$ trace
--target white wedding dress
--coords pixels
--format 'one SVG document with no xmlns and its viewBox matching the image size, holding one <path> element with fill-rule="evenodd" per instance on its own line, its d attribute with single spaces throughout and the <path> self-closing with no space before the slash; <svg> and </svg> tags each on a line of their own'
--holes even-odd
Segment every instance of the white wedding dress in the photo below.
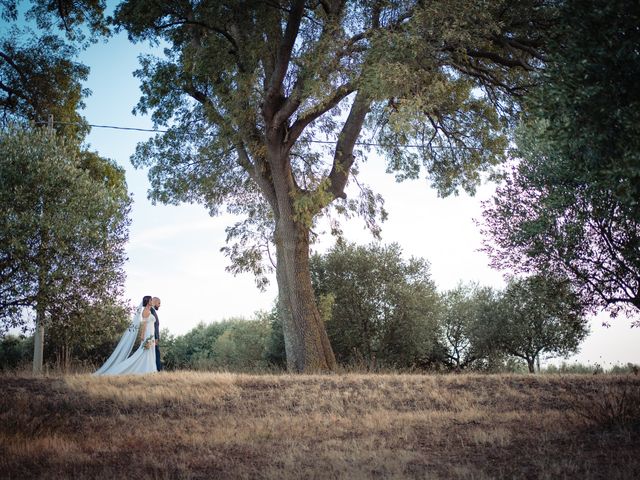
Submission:
<svg viewBox="0 0 640 480">
<path fill-rule="evenodd" d="M 133 320 L 130 326 L 124 334 L 116 348 L 110 357 L 100 369 L 93 374 L 98 375 L 116 375 L 141 374 L 157 372 L 155 354 L 155 346 L 151 344 L 150 348 L 143 348 L 148 341 L 154 342 L 154 318 L 151 313 L 146 320 L 141 316 L 142 310 L 141 304 L 137 310 Z M 130 357 L 129 354 L 137 337 L 139 328 L 144 328 L 143 340 L 137 350 Z"/>
</svg>

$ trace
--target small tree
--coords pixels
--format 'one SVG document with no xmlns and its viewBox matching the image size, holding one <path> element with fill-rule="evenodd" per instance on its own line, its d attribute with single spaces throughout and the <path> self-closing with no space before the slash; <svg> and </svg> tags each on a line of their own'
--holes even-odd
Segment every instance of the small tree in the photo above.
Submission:
<svg viewBox="0 0 640 480">
<path fill-rule="evenodd" d="M 549 357 L 566 356 L 575 352 L 588 334 L 588 323 L 583 314 L 583 307 L 567 281 L 548 277 L 534 276 L 523 279 L 510 281 L 498 305 L 498 314 L 493 320 L 492 337 L 497 347 L 507 354 L 526 360 L 530 374 L 535 372 L 535 361 L 541 354 Z"/>
<path fill-rule="evenodd" d="M 162 337 L 163 359 L 167 368 L 171 369 L 190 368 L 211 370 L 212 369 L 226 369 L 236 371 L 254 371 L 269 367 L 273 365 L 270 355 L 270 344 L 272 333 L 272 317 L 259 312 L 254 319 L 229 319 L 205 325 L 203 322 L 184 335 L 173 337 L 167 334 Z M 280 338 L 282 333 L 280 329 Z"/>
<path fill-rule="evenodd" d="M 45 361 L 55 362 L 60 369 L 68 371 L 73 361 L 87 363 L 91 365 L 101 364 L 110 354 L 129 322 L 130 311 L 115 299 L 102 298 L 101 304 L 85 303 L 73 309 L 65 309 L 61 311 L 53 306 L 50 311 L 51 318 L 46 333 L 47 341 L 45 345 L 44 357 Z"/>
<path fill-rule="evenodd" d="M 81 151 L 71 142 L 43 129 L 31 130 L 16 129 L 0 133 L 0 234 L 0 324 L 3 328 L 23 326 L 28 322 L 30 312 L 35 313 L 36 327 L 34 371 L 40 371 L 42 365 L 44 326 L 46 322 L 63 322 L 79 314 L 101 309 L 101 305 L 113 305 L 119 302 L 124 276 L 122 268 L 125 260 L 124 247 L 128 237 L 128 214 L 130 201 L 126 188 L 123 171 L 110 162 L 90 153 Z"/>
<path fill-rule="evenodd" d="M 490 333 L 487 329 L 496 313 L 497 301 L 497 295 L 491 288 L 470 284 L 466 285 L 460 284 L 455 288 L 444 293 L 442 297 L 439 319 L 439 324 L 442 343 L 446 352 L 446 363 L 453 369 L 460 370 L 470 367 L 487 358 L 492 352 Z"/>
<path fill-rule="evenodd" d="M 271 331 L 269 323 L 265 319 L 251 320 L 238 319 L 225 321 L 225 331 L 217 338 L 212 347 L 212 366 L 238 371 L 253 371 L 267 366 L 265 355 L 267 344 Z"/>
<path fill-rule="evenodd" d="M 313 255 L 311 263 L 312 279 L 320 305 L 327 303 L 323 299 L 331 298 L 326 324 L 327 330 L 339 362 L 351 363 L 364 361 L 367 366 L 373 367 L 377 364 L 401 367 L 416 365 L 424 366 L 428 364 L 436 350 L 436 311 L 438 298 L 434 284 L 430 276 L 428 263 L 421 259 L 403 260 L 399 245 L 382 246 L 374 244 L 365 247 L 338 242 L 326 255 Z"/>
<path fill-rule="evenodd" d="M 202 322 L 184 335 L 164 339 L 161 335 L 161 342 L 164 342 L 163 360 L 168 369 L 179 369 L 192 367 L 196 360 L 208 359 L 211 355 L 212 347 L 218 337 L 224 333 L 225 327 L 223 323 L 217 322 L 206 324 Z"/>
</svg>

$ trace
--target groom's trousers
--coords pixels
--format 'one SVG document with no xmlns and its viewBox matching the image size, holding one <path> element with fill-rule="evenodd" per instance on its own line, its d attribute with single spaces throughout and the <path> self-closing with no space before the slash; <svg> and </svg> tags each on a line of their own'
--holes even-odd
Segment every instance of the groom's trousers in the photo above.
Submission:
<svg viewBox="0 0 640 480">
<path fill-rule="evenodd" d="M 155 348 L 155 353 L 156 365 L 157 371 L 159 371 L 163 370 L 163 366 L 160 357 L 160 350 L 158 345 L 156 343 Z"/>
</svg>

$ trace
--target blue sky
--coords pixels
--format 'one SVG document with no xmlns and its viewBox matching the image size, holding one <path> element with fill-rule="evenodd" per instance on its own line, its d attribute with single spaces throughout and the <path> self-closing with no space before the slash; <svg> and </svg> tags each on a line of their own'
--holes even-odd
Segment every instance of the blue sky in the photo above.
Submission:
<svg viewBox="0 0 640 480">
<path fill-rule="evenodd" d="M 87 140 L 92 149 L 113 160 L 126 169 L 128 186 L 134 198 L 128 253 L 126 295 L 136 305 L 142 296 L 148 294 L 160 296 L 164 302 L 160 314 L 161 325 L 175 334 L 184 334 L 200 321 L 207 322 L 238 316 L 251 317 L 255 311 L 271 309 L 277 293 L 274 277 L 265 293 L 258 292 L 251 275 L 234 276 L 224 271 L 229 261 L 219 252 L 225 241 L 225 228 L 235 220 L 227 215 L 212 218 L 200 205 L 154 206 L 146 199 L 149 183 L 144 170 L 135 170 L 129 160 L 137 143 L 150 137 L 151 133 L 94 128 Z M 439 198 L 424 179 L 397 184 L 391 175 L 385 174 L 382 160 L 373 157 L 361 169 L 360 179 L 384 195 L 389 218 L 383 225 L 382 241 L 399 243 L 407 256 L 422 257 L 430 261 L 433 278 L 440 290 L 452 288 L 460 281 L 474 281 L 499 288 L 504 286 L 501 274 L 489 268 L 487 257 L 479 251 L 482 237 L 472 219 L 481 217 L 480 201 L 491 197 L 493 185 L 482 185 L 474 198 L 464 194 L 444 199 Z M 137 55 L 150 50 L 144 45 L 132 45 L 122 33 L 103 43 L 95 44 L 82 54 L 81 60 L 92 68 L 86 86 L 94 92 L 86 101 L 87 107 L 82 113 L 91 124 L 152 128 L 149 117 L 134 116 L 131 111 L 140 96 L 139 83 L 131 74 L 138 66 Z M 614 319 L 610 328 L 606 329 L 600 325 L 609 316 L 601 315 L 591 321 L 592 333 L 574 360 L 607 366 L 617 363 L 640 362 L 640 330 L 629 328 L 629 321 L 623 318 Z M 372 239 L 361 221 L 351 221 L 345 227 L 346 238 L 359 243 L 369 243 Z M 322 252 L 332 244 L 333 239 L 323 237 L 315 249 Z"/>
</svg>

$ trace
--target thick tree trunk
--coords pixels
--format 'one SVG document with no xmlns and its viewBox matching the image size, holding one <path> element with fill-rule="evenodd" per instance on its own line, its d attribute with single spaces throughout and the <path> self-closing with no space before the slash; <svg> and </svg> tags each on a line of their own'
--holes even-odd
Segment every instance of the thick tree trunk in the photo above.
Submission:
<svg viewBox="0 0 640 480">
<path fill-rule="evenodd" d="M 277 267 L 277 277 L 279 292 L 279 310 L 282 317 L 288 370 L 294 372 L 317 372 L 334 370 L 336 364 L 335 359 L 322 318 L 317 307 L 311 281 L 309 262 L 309 229 L 289 218 L 280 217 L 276 229 Z"/>
<path fill-rule="evenodd" d="M 535 357 L 531 358 L 527 358 L 527 362 L 529 371 L 529 373 L 535 373 Z"/>
<path fill-rule="evenodd" d="M 274 242 L 276 246 L 276 273 L 279 292 L 278 307 L 282 320 L 288 371 L 294 372 L 318 372 L 334 370 L 336 363 L 326 330 L 317 306 L 311 282 L 309 259 L 309 241 L 310 227 L 298 218 L 294 204 L 297 195 L 305 195 L 296 184 L 288 156 L 289 152 L 283 140 L 285 136 L 283 127 L 271 130 L 267 144 L 267 159 L 271 173 L 271 185 L 263 187 L 263 191 L 273 210 L 275 222 Z"/>
</svg>

